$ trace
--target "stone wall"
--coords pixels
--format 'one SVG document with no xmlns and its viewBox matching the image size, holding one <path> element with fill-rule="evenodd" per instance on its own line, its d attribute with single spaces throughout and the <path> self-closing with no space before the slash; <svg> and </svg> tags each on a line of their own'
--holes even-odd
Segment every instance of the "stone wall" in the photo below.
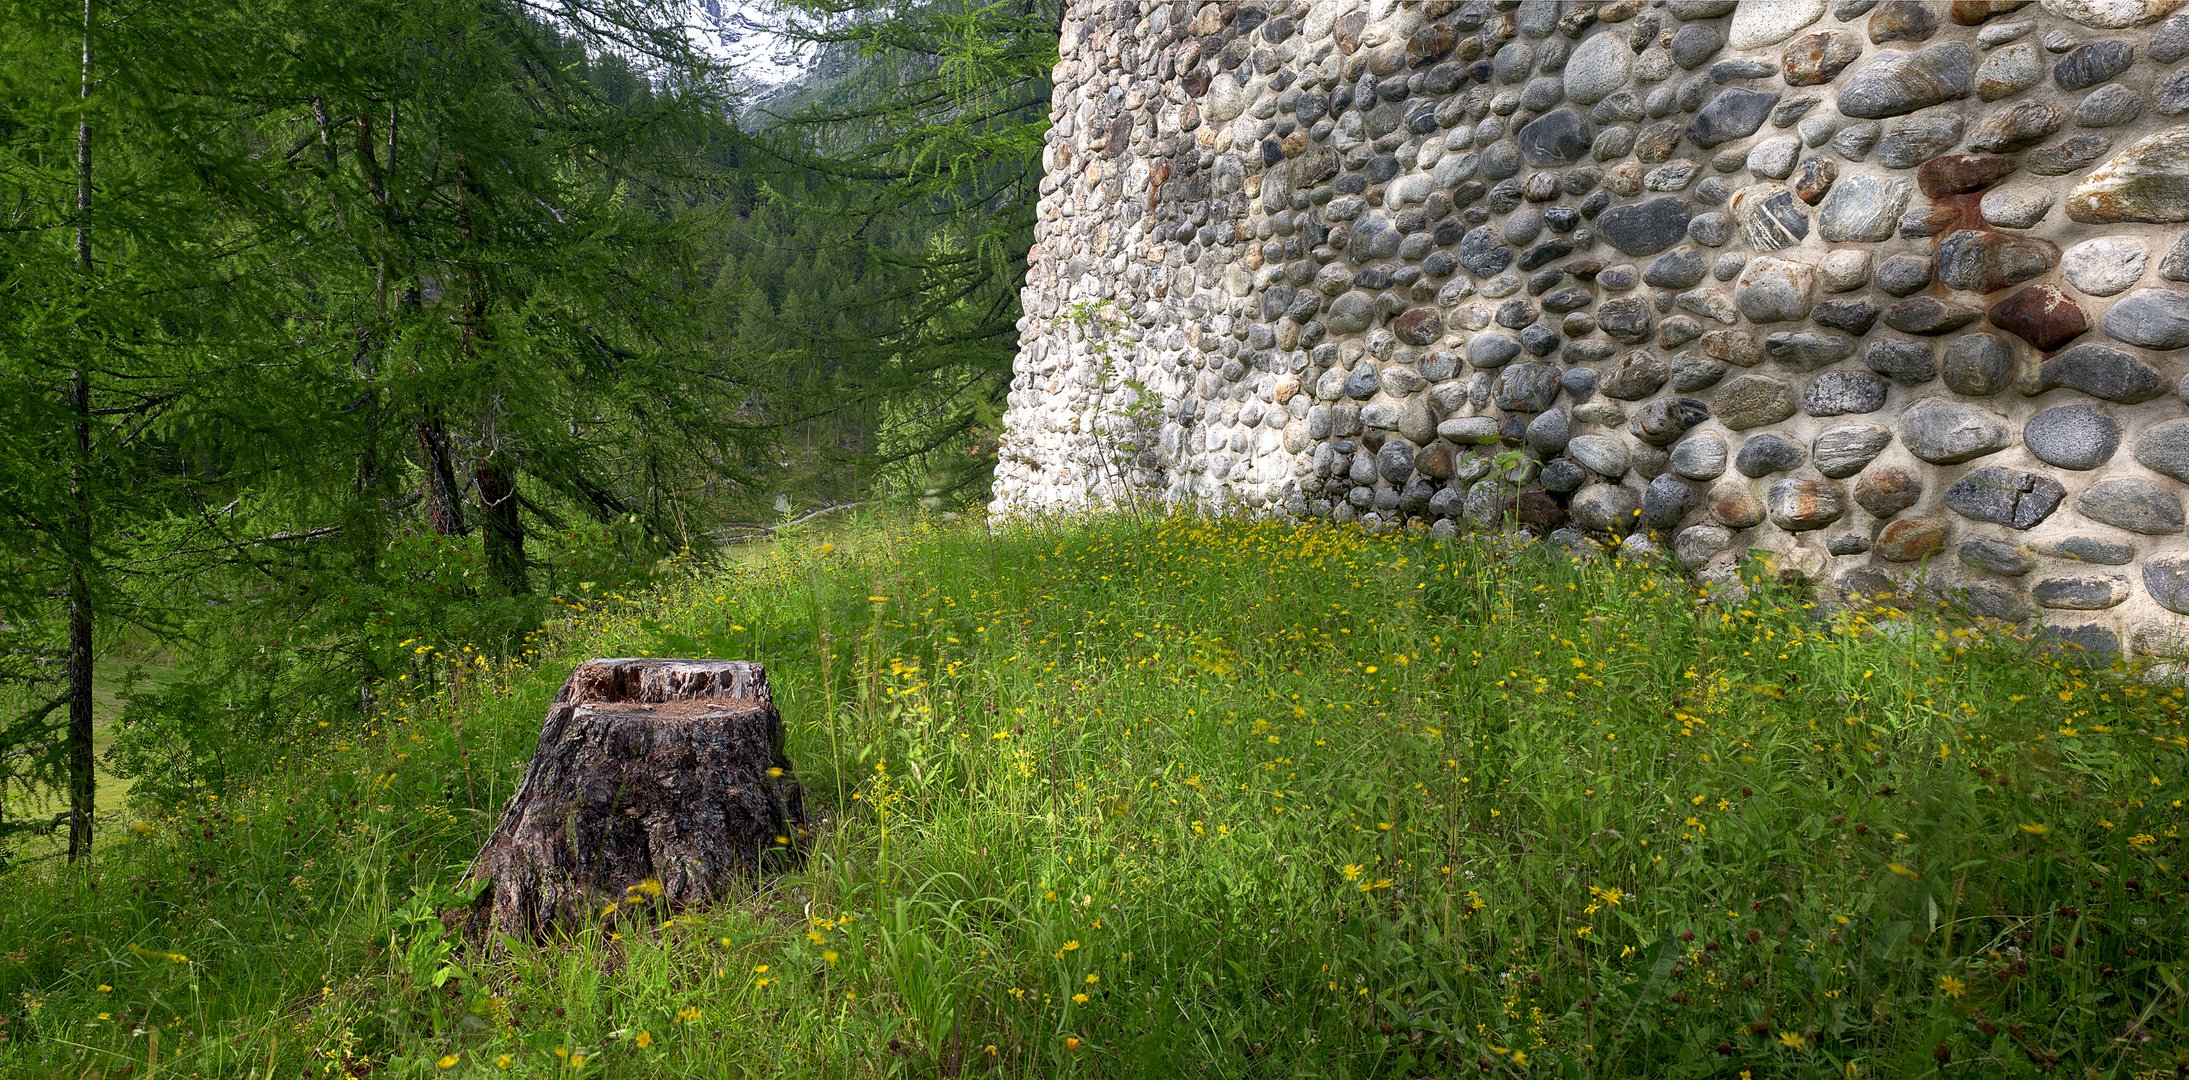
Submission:
<svg viewBox="0 0 2189 1080">
<path fill-rule="evenodd" d="M 2189 12 L 2180 0 L 1788 0 L 1069 2 L 1022 337 L 991 511 L 1005 515 L 1128 500 L 1463 529 L 1514 521 L 1572 544 L 1588 537 L 1664 552 L 1708 578 L 1754 547 L 1817 582 L 1870 594 L 1923 584 L 1997 617 L 2036 619 L 2088 645 L 2147 647 L 2189 607 L 2183 480 L 2189 480 L 2189 286 Z"/>
</svg>

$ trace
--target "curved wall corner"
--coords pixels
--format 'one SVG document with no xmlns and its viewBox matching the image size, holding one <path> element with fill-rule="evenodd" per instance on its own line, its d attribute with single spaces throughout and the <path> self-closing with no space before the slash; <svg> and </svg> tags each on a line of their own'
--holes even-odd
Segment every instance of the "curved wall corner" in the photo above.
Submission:
<svg viewBox="0 0 2189 1080">
<path fill-rule="evenodd" d="M 1906 593 L 1915 581 L 1995 618 L 2042 621 L 2057 636 L 2092 647 L 2164 650 L 2189 602 L 2189 384 L 2189 9 L 2182 0 L 1785 0 L 1068 2 L 1018 356 L 991 509 L 999 517 L 1130 501 L 1430 526 L 1443 534 L 1515 521 L 1574 543 L 1583 534 L 1662 551 L 1709 578 L 1752 548 L 1846 594 Z"/>
</svg>

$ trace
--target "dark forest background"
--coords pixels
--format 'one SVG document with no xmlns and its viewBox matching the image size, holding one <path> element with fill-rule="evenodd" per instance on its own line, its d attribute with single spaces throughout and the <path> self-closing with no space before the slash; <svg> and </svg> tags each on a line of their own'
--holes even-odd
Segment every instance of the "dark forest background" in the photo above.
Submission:
<svg viewBox="0 0 2189 1080">
<path fill-rule="evenodd" d="M 559 607 L 637 585 L 727 544 L 844 504 L 898 501 L 961 509 L 982 497 L 1012 352 L 1056 42 L 1057 0 L 792 3 L 770 14 L 816 57 L 808 77 L 764 94 L 695 44 L 694 11 L 640 0 L 281 0 L 245 6 L 199 0 L 89 0 L 79 6 L 0 0 L 0 534 L 0 855 L 91 851 L 95 805 L 169 799 L 265 767 L 268 749 L 306 725 L 355 722 L 390 680 L 435 679 L 512 654 Z"/>
</svg>

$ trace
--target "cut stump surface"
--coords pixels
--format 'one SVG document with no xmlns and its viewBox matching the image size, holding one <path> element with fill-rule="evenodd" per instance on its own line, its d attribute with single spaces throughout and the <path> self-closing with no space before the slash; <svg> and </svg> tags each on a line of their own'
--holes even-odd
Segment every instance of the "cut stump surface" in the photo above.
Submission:
<svg viewBox="0 0 2189 1080">
<path fill-rule="evenodd" d="M 535 940 L 557 925 L 570 930 L 599 919 L 609 906 L 637 900 L 680 908 L 717 901 L 757 872 L 795 859 L 805 827 L 801 794 L 782 746 L 782 726 L 761 664 L 751 662 L 625 658 L 589 660 L 576 668 L 551 707 L 524 779 L 470 868 L 470 877 L 487 883 L 472 912 L 472 926 Z"/>
</svg>

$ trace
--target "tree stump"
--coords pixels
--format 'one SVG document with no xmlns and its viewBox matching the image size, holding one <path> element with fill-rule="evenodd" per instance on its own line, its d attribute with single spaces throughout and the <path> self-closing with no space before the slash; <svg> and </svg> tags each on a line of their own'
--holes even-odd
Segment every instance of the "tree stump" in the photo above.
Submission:
<svg viewBox="0 0 2189 1080">
<path fill-rule="evenodd" d="M 535 941 L 554 927 L 575 928 L 600 918 L 612 905 L 641 901 L 677 908 L 706 904 L 729 894 L 739 879 L 795 861 L 805 831 L 801 792 L 782 747 L 782 728 L 762 665 L 750 661 L 594 659 L 577 666 L 551 706 L 523 781 L 469 869 L 470 878 L 488 883 L 469 914 L 472 926 Z"/>
</svg>

